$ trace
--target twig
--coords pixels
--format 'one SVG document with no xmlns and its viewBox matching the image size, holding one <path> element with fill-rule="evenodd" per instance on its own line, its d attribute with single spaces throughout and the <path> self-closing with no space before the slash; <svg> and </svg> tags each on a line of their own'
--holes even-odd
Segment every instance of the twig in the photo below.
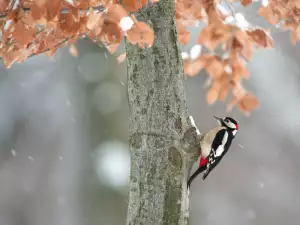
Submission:
<svg viewBox="0 0 300 225">
<path fill-rule="evenodd" d="M 106 8 L 101 5 L 100 6 L 90 7 L 87 9 L 80 9 L 80 13 L 86 13 L 91 9 L 96 10 L 94 11 L 98 11 L 100 12 L 105 11 Z M 60 10 L 60 12 L 61 14 L 65 14 L 70 12 L 70 9 L 66 8 L 64 8 Z M 0 14 L 0 19 L 5 19 L 7 17 L 8 13 L 3 13 L 5 14 Z M 25 13 L 29 13 L 31 9 L 29 8 L 21 8 L 23 9 Z"/>
<path fill-rule="evenodd" d="M 51 48 L 46 49 L 38 53 L 34 53 L 29 56 L 28 57 L 28 58 L 32 58 L 31 57 L 45 53 L 59 47 L 60 46 L 64 44 L 79 34 L 74 34 L 76 35 L 72 35 L 72 36 L 65 39 L 60 42 L 53 47 Z"/>
</svg>

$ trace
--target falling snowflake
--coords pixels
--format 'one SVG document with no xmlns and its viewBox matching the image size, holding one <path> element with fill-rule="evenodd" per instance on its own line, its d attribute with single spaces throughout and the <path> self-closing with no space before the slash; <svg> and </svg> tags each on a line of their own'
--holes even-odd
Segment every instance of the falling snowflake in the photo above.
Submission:
<svg viewBox="0 0 300 225">
<path fill-rule="evenodd" d="M 16 156 L 16 151 L 13 149 L 11 149 L 11 154 L 14 156 Z"/>
<path fill-rule="evenodd" d="M 181 55 L 182 59 L 184 59 L 184 60 L 189 58 L 189 54 L 186 52 L 182 52 Z"/>
<path fill-rule="evenodd" d="M 198 44 L 196 45 L 195 45 L 191 48 L 190 52 L 190 56 L 192 60 L 193 60 L 197 59 L 200 55 L 201 54 L 202 46 Z"/>
<path fill-rule="evenodd" d="M 120 21 L 120 26 L 122 29 L 122 30 L 126 32 L 127 31 L 131 29 L 134 23 L 132 19 L 128 16 L 127 17 L 123 17 Z"/>
</svg>

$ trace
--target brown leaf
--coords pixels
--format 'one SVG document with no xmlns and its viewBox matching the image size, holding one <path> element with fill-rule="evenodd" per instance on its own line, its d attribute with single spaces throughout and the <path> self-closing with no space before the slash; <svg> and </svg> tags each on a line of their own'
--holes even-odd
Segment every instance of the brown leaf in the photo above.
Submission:
<svg viewBox="0 0 300 225">
<path fill-rule="evenodd" d="M 45 50 L 46 48 L 45 42 L 43 39 L 38 45 L 38 50 L 37 48 L 36 54 L 38 54 Z"/>
<path fill-rule="evenodd" d="M 5 12 L 10 2 L 10 0 L 1 0 L 0 3 L 0 11 L 1 13 Z"/>
<path fill-rule="evenodd" d="M 267 32 L 261 29 L 258 28 L 251 31 L 246 31 L 249 37 L 255 42 L 258 47 L 268 48 L 272 48 L 274 45 L 273 39 L 267 33 Z"/>
<path fill-rule="evenodd" d="M 100 1 L 102 5 L 103 6 L 107 8 L 114 4 L 120 3 L 119 2 L 119 0 L 100 0 Z M 96 1 L 96 4 L 98 4 L 98 1 Z M 85 1 L 87 0 L 82 0 Z"/>
<path fill-rule="evenodd" d="M 44 49 L 52 49 L 55 45 L 56 47 L 57 42 L 58 42 L 55 37 L 51 35 L 47 35 L 43 40 L 45 46 Z"/>
<path fill-rule="evenodd" d="M 252 42 L 246 32 L 239 29 L 235 32 L 235 38 L 233 38 L 232 44 L 232 48 L 236 51 L 238 52 L 244 57 L 249 60 L 252 58 L 252 52 L 253 54 L 252 47 Z"/>
<path fill-rule="evenodd" d="M 184 71 L 187 76 L 194 76 L 198 74 L 201 70 L 201 69 L 205 67 L 207 60 L 208 59 L 204 56 L 200 56 L 198 59 L 194 60 L 184 60 Z"/>
<path fill-rule="evenodd" d="M 128 16 L 128 12 L 119 4 L 114 4 L 109 7 L 108 6 L 107 13 L 105 15 L 105 20 L 118 24 L 120 22 L 121 18 Z"/>
<path fill-rule="evenodd" d="M 209 75 L 213 78 L 217 78 L 221 76 L 224 72 L 225 66 L 219 57 L 215 56 L 211 56 L 213 57 L 209 58 L 205 67 L 205 68 Z"/>
<path fill-rule="evenodd" d="M 221 86 L 218 82 L 215 82 L 213 86 L 208 90 L 207 95 L 206 97 L 207 101 L 208 104 L 212 104 L 216 102 L 219 96 L 219 94 Z"/>
<path fill-rule="evenodd" d="M 137 44 L 142 48 L 146 47 L 150 47 L 153 45 L 154 39 L 154 33 L 150 26 L 143 22 L 135 22 L 131 29 L 126 32 L 126 34 L 128 41 L 132 44 Z"/>
<path fill-rule="evenodd" d="M 177 22 L 178 38 L 179 42 L 184 45 L 188 44 L 188 43 L 190 39 L 190 32 L 184 27 L 180 21 L 177 21 Z"/>
<path fill-rule="evenodd" d="M 34 3 L 39 6 L 41 7 L 45 5 L 47 1 L 48 0 L 34 0 Z"/>
<path fill-rule="evenodd" d="M 122 5 L 125 9 L 126 10 L 129 12 L 135 12 L 137 11 L 148 3 L 148 0 L 122 0 Z"/>
<path fill-rule="evenodd" d="M 8 53 L 2 54 L 3 59 L 5 67 L 7 68 L 11 68 L 12 64 L 17 60 L 20 54 L 20 53 L 17 49 L 16 51 L 12 51 Z"/>
<path fill-rule="evenodd" d="M 12 34 L 16 41 L 18 43 L 24 46 L 25 46 L 33 40 L 34 38 L 35 33 L 33 29 L 32 28 L 27 26 L 20 21 L 16 24 L 13 34 Z"/>
<path fill-rule="evenodd" d="M 76 21 L 73 16 L 72 13 L 68 13 L 66 14 L 59 14 L 59 27 L 62 33 L 64 33 L 64 36 L 69 37 L 75 34 L 80 31 L 81 25 L 82 25 L 80 21 Z"/>
<path fill-rule="evenodd" d="M 257 108 L 259 105 L 259 103 L 257 99 L 253 94 L 248 92 L 249 93 L 246 93 L 242 99 L 241 99 L 239 103 L 239 107 L 242 111 L 246 112 L 250 112 Z"/>
<path fill-rule="evenodd" d="M 31 6 L 30 11 L 30 15 L 34 21 L 40 21 L 44 19 L 45 21 L 46 11 L 45 7 L 43 7 L 39 6 L 35 1 Z"/>
<path fill-rule="evenodd" d="M 121 39 L 123 36 L 122 32 L 118 24 L 108 21 L 104 21 L 101 32 L 99 36 L 100 36 L 101 41 L 109 45 L 114 44 L 119 44 L 121 41 Z"/>
<path fill-rule="evenodd" d="M 252 3 L 252 0 L 241 0 L 241 4 L 244 6 L 246 6 Z"/>
<path fill-rule="evenodd" d="M 217 98 L 221 101 L 225 101 L 228 95 L 228 93 L 230 88 L 229 77 L 230 79 L 230 74 L 226 73 L 225 71 L 220 79 L 221 88 L 220 86 L 219 97 Z"/>
<path fill-rule="evenodd" d="M 208 104 L 212 104 L 215 103 L 218 98 L 219 92 L 218 94 L 218 90 L 211 88 L 207 93 L 206 99 Z"/>
<path fill-rule="evenodd" d="M 240 76 L 247 79 L 249 78 L 249 73 L 245 64 L 242 60 L 238 59 L 240 60 L 237 60 L 233 61 L 231 66 L 232 70 L 232 74 L 236 76 Z"/>
<path fill-rule="evenodd" d="M 76 0 L 75 2 L 75 6 L 76 6 L 81 9 L 86 10 L 90 7 L 88 6 L 90 6 L 88 1 L 84 0 Z M 105 4 L 104 7 L 106 6 Z"/>
<path fill-rule="evenodd" d="M 204 45 L 211 50 L 213 50 L 218 46 L 219 42 L 219 40 L 215 39 L 213 41 L 212 36 L 213 30 L 213 26 L 209 26 L 204 28 L 203 28 L 199 34 L 198 39 L 198 43 L 202 45 Z"/>
<path fill-rule="evenodd" d="M 62 0 L 47 0 L 44 6 L 46 8 L 47 12 L 47 20 L 50 21 L 54 19 L 59 13 L 62 5 Z"/>
<path fill-rule="evenodd" d="M 259 9 L 258 14 L 266 19 L 269 23 L 273 25 L 277 24 L 279 19 L 277 14 L 275 14 L 271 8 L 272 7 L 266 6 L 268 7 L 263 7 L 263 6 Z"/>
<path fill-rule="evenodd" d="M 211 50 L 214 50 L 220 43 L 224 43 L 226 41 L 231 37 L 233 28 L 231 26 L 222 24 L 223 23 L 214 23 L 216 24 L 211 24 L 204 28 L 203 28 L 198 37 L 198 43 L 204 45 Z"/>
<path fill-rule="evenodd" d="M 94 11 L 91 10 L 89 15 L 88 18 L 87 24 L 87 28 L 91 30 L 96 28 L 97 27 L 101 27 L 103 23 L 104 20 L 103 13 L 98 13 Z"/>
</svg>

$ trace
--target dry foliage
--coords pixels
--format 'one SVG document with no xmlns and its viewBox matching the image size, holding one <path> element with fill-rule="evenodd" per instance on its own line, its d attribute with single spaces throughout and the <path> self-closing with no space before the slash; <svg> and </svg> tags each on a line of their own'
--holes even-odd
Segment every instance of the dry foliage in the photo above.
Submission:
<svg viewBox="0 0 300 225">
<path fill-rule="evenodd" d="M 189 76 L 195 76 L 204 68 L 208 75 L 209 87 L 207 94 L 207 100 L 208 104 L 214 104 L 217 100 L 224 101 L 230 96 L 227 110 L 229 111 L 237 104 L 239 110 L 247 115 L 259 105 L 258 101 L 254 95 L 245 90 L 242 84 L 243 79 L 249 79 L 249 74 L 246 64 L 252 57 L 252 51 L 254 47 L 259 48 L 269 48 L 273 47 L 273 40 L 265 30 L 255 27 L 249 25 L 244 27 L 240 25 L 237 17 L 232 10 L 223 10 L 227 8 L 222 8 L 221 1 L 215 0 L 191 1 L 181 0 L 177 0 L 177 24 L 181 24 L 178 28 L 179 30 L 179 40 L 183 45 L 188 41 L 180 37 L 180 33 L 185 33 L 186 29 L 182 24 L 186 24 L 190 25 L 199 20 L 206 24 L 199 34 L 197 42 L 208 50 L 202 53 L 199 57 L 193 60 L 189 58 L 184 59 L 184 66 L 185 74 Z M 241 0 L 242 5 L 247 6 L 253 2 L 250 0 Z M 221 47 L 222 53 L 217 53 L 216 49 Z M 227 6 L 231 7 L 229 4 L 234 1 L 227 1 Z"/>
<path fill-rule="evenodd" d="M 126 36 L 129 42 L 142 48 L 151 47 L 154 41 L 154 33 L 151 27 L 140 21 L 128 13 L 137 11 L 144 7 L 148 7 L 148 0 L 126 0 L 120 1 L 114 0 L 3 0 L 0 3 L 0 25 L 2 33 L 0 48 L 0 55 L 3 59 L 5 66 L 9 68 L 15 62 L 21 62 L 34 55 L 44 53 L 50 56 L 54 55 L 57 49 L 68 44 L 70 52 L 74 57 L 79 54 L 74 44 L 80 37 L 89 37 L 92 41 L 103 44 L 112 54 L 116 51 L 123 37 Z M 179 42 L 184 45 L 189 42 L 191 36 L 186 26 L 193 26 L 200 21 L 207 25 L 199 34 L 197 42 L 208 50 L 198 56 L 184 59 L 184 69 L 187 76 L 196 76 L 203 68 L 207 72 L 210 85 L 207 94 L 207 103 L 212 104 L 218 100 L 224 101 L 231 95 L 228 106 L 229 111 L 236 105 L 243 113 L 248 114 L 258 107 L 258 101 L 254 95 L 246 91 L 242 84 L 243 79 L 249 79 L 249 73 L 246 66 L 247 61 L 251 60 L 253 48 L 268 48 L 273 47 L 273 40 L 265 30 L 248 25 L 243 27 L 238 23 L 238 19 L 232 10 L 225 10 L 221 7 L 224 1 L 216 0 L 175 0 L 176 6 L 176 19 Z M 272 24 L 282 24 L 284 29 L 290 29 L 292 33 L 292 40 L 294 44 L 300 37 L 299 27 L 300 15 L 300 0 L 273 0 L 259 9 L 259 14 Z M 249 6 L 253 0 L 239 0 L 243 6 Z M 116 58 L 119 63 L 123 62 L 126 57 L 125 53 Z M 238 0 L 228 0 L 224 2 L 230 7 L 230 3 Z M 222 53 L 217 54 L 216 49 L 221 47 Z M 152 0 L 150 4 L 154 4 L 159 0 Z"/>
<path fill-rule="evenodd" d="M 92 41 L 100 43 L 106 46 L 111 53 L 115 52 L 124 36 L 133 44 L 137 44 L 143 48 L 152 46 L 154 39 L 154 34 L 152 30 L 148 25 L 129 16 L 128 12 L 137 10 L 148 2 L 144 0 L 139 3 L 134 0 L 129 0 L 123 1 L 123 5 L 120 5 L 117 0 L 75 0 L 71 1 L 57 0 L 17 0 L 5 1 L 0 1 L 0 23 L 2 34 L 2 38 L 0 48 L 0 55 L 3 59 L 5 66 L 9 68 L 15 62 L 21 62 L 30 56 L 39 54 L 44 52 L 48 55 L 53 55 L 58 48 L 64 45 L 71 44 L 70 49 L 70 53 L 76 57 L 78 54 L 76 47 L 72 44 L 78 39 L 84 36 L 89 37 Z"/>
</svg>

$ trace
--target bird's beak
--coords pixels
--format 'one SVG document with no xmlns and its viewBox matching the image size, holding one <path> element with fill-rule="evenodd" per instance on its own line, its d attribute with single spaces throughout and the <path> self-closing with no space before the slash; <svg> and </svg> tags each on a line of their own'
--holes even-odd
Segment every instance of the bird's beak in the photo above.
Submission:
<svg viewBox="0 0 300 225">
<path fill-rule="evenodd" d="M 221 126 L 222 123 L 222 119 L 215 116 L 214 117 Z"/>
</svg>

